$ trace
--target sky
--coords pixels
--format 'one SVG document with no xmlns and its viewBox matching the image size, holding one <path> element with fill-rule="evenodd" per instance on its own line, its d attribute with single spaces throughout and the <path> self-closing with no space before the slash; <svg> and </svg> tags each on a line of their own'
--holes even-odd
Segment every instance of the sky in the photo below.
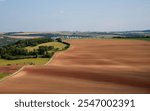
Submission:
<svg viewBox="0 0 150 111">
<path fill-rule="evenodd" d="M 0 0 L 0 32 L 16 32 L 20 31 L 27 32 L 35 32 L 62 31 L 120 31 L 139 30 L 150 29 L 150 0 Z"/>
</svg>

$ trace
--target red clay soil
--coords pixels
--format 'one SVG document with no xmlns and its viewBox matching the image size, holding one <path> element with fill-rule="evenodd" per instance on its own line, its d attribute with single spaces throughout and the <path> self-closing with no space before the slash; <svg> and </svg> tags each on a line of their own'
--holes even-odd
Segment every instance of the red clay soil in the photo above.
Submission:
<svg viewBox="0 0 150 111">
<path fill-rule="evenodd" d="M 12 74 L 13 73 L 17 71 L 21 66 L 0 66 L 0 73 Z"/>
<path fill-rule="evenodd" d="M 48 65 L 40 66 L 28 66 L 26 67 L 16 75 L 0 83 L 0 93 L 27 93 L 25 94 L 32 93 L 44 93 L 51 94 L 51 93 L 55 94 L 59 93 L 76 94 L 80 93 L 81 94 L 85 93 L 88 94 L 94 93 L 95 94 L 105 93 L 118 94 L 116 93 L 123 94 L 121 93 L 130 94 L 136 93 L 140 94 L 144 94 L 146 93 L 150 94 L 150 42 L 146 41 L 130 40 L 94 40 L 67 40 L 72 45 L 70 49 L 66 51 L 57 53 L 52 61 Z"/>
</svg>

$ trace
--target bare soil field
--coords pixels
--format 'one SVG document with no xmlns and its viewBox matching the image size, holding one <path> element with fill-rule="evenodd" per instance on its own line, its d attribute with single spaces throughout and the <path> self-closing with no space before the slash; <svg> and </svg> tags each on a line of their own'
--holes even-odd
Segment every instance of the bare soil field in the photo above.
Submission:
<svg viewBox="0 0 150 111">
<path fill-rule="evenodd" d="M 23 66 L 17 65 L 19 66 L 0 66 L 0 73 L 6 73 L 10 74 L 15 73 L 18 69 L 22 67 Z"/>
<path fill-rule="evenodd" d="M 72 46 L 66 51 L 57 53 L 53 58 L 53 60 L 46 65 L 40 66 L 27 66 L 16 75 L 4 81 L 0 82 L 0 93 L 23 93 L 27 94 L 31 93 L 36 94 L 44 93 L 49 94 L 53 93 L 54 94 L 60 93 L 75 94 L 80 94 L 84 93 L 89 94 L 93 93 L 96 94 L 102 94 L 100 93 L 107 94 L 109 93 L 114 94 L 131 94 L 135 93 L 142 94 L 146 94 L 146 93 L 150 94 L 150 42 L 146 41 L 134 40 L 106 40 L 83 39 L 79 40 L 67 40 Z"/>
</svg>

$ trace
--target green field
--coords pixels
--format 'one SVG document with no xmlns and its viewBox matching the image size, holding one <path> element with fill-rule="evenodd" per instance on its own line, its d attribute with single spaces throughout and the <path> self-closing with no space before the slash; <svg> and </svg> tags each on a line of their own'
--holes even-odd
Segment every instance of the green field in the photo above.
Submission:
<svg viewBox="0 0 150 111">
<path fill-rule="evenodd" d="M 9 75 L 9 74 L 4 73 L 0 73 L 0 79 L 1 79 Z"/>
<path fill-rule="evenodd" d="M 31 47 L 27 47 L 25 48 L 29 51 L 33 51 L 34 49 L 38 49 L 40 45 L 41 46 L 54 46 L 55 49 L 59 48 L 57 49 L 62 50 L 65 48 L 66 44 L 65 44 L 58 42 L 47 42 L 49 43 L 44 43 L 33 47 L 29 46 Z"/>
<path fill-rule="evenodd" d="M 27 59 L 23 59 L 13 60 L 0 59 L 0 66 L 4 66 L 19 65 L 41 65 L 47 63 L 50 58 L 31 58 Z M 67 45 L 59 42 L 49 42 L 47 43 L 40 44 L 38 45 L 33 47 L 29 46 L 31 47 L 27 47 L 25 48 L 29 51 L 33 51 L 34 49 L 38 49 L 40 45 L 41 46 L 54 46 L 54 48 L 59 50 L 60 51 L 64 49 Z M 56 51 L 51 51 L 54 52 Z"/>
<path fill-rule="evenodd" d="M 0 66 L 4 66 L 13 65 L 30 65 L 28 64 L 40 65 L 44 64 L 48 62 L 49 58 L 30 58 L 28 59 L 13 60 L 10 60 L 0 59 Z"/>
</svg>

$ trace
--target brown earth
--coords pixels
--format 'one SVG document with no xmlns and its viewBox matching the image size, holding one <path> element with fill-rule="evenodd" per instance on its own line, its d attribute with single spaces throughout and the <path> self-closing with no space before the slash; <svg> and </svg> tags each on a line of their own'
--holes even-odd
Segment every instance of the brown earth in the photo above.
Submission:
<svg viewBox="0 0 150 111">
<path fill-rule="evenodd" d="M 0 73 L 4 73 L 9 74 L 15 73 L 20 67 L 21 69 L 21 66 L 17 65 L 19 66 L 0 66 Z"/>
<path fill-rule="evenodd" d="M 150 93 L 150 42 L 146 41 L 130 40 L 90 40 L 67 40 L 72 45 L 70 49 L 66 51 L 57 53 L 52 61 L 48 65 L 40 66 L 28 66 L 26 67 L 16 75 L 0 83 L 0 93 L 46 93 L 50 94 L 51 93 L 55 94 L 60 93 L 67 93 L 71 94 L 84 93 L 88 94 L 94 93 L 98 94 L 103 93 L 109 93 L 113 94 L 122 93 L 128 94 L 137 93 L 141 94 L 142 93 Z"/>
</svg>

